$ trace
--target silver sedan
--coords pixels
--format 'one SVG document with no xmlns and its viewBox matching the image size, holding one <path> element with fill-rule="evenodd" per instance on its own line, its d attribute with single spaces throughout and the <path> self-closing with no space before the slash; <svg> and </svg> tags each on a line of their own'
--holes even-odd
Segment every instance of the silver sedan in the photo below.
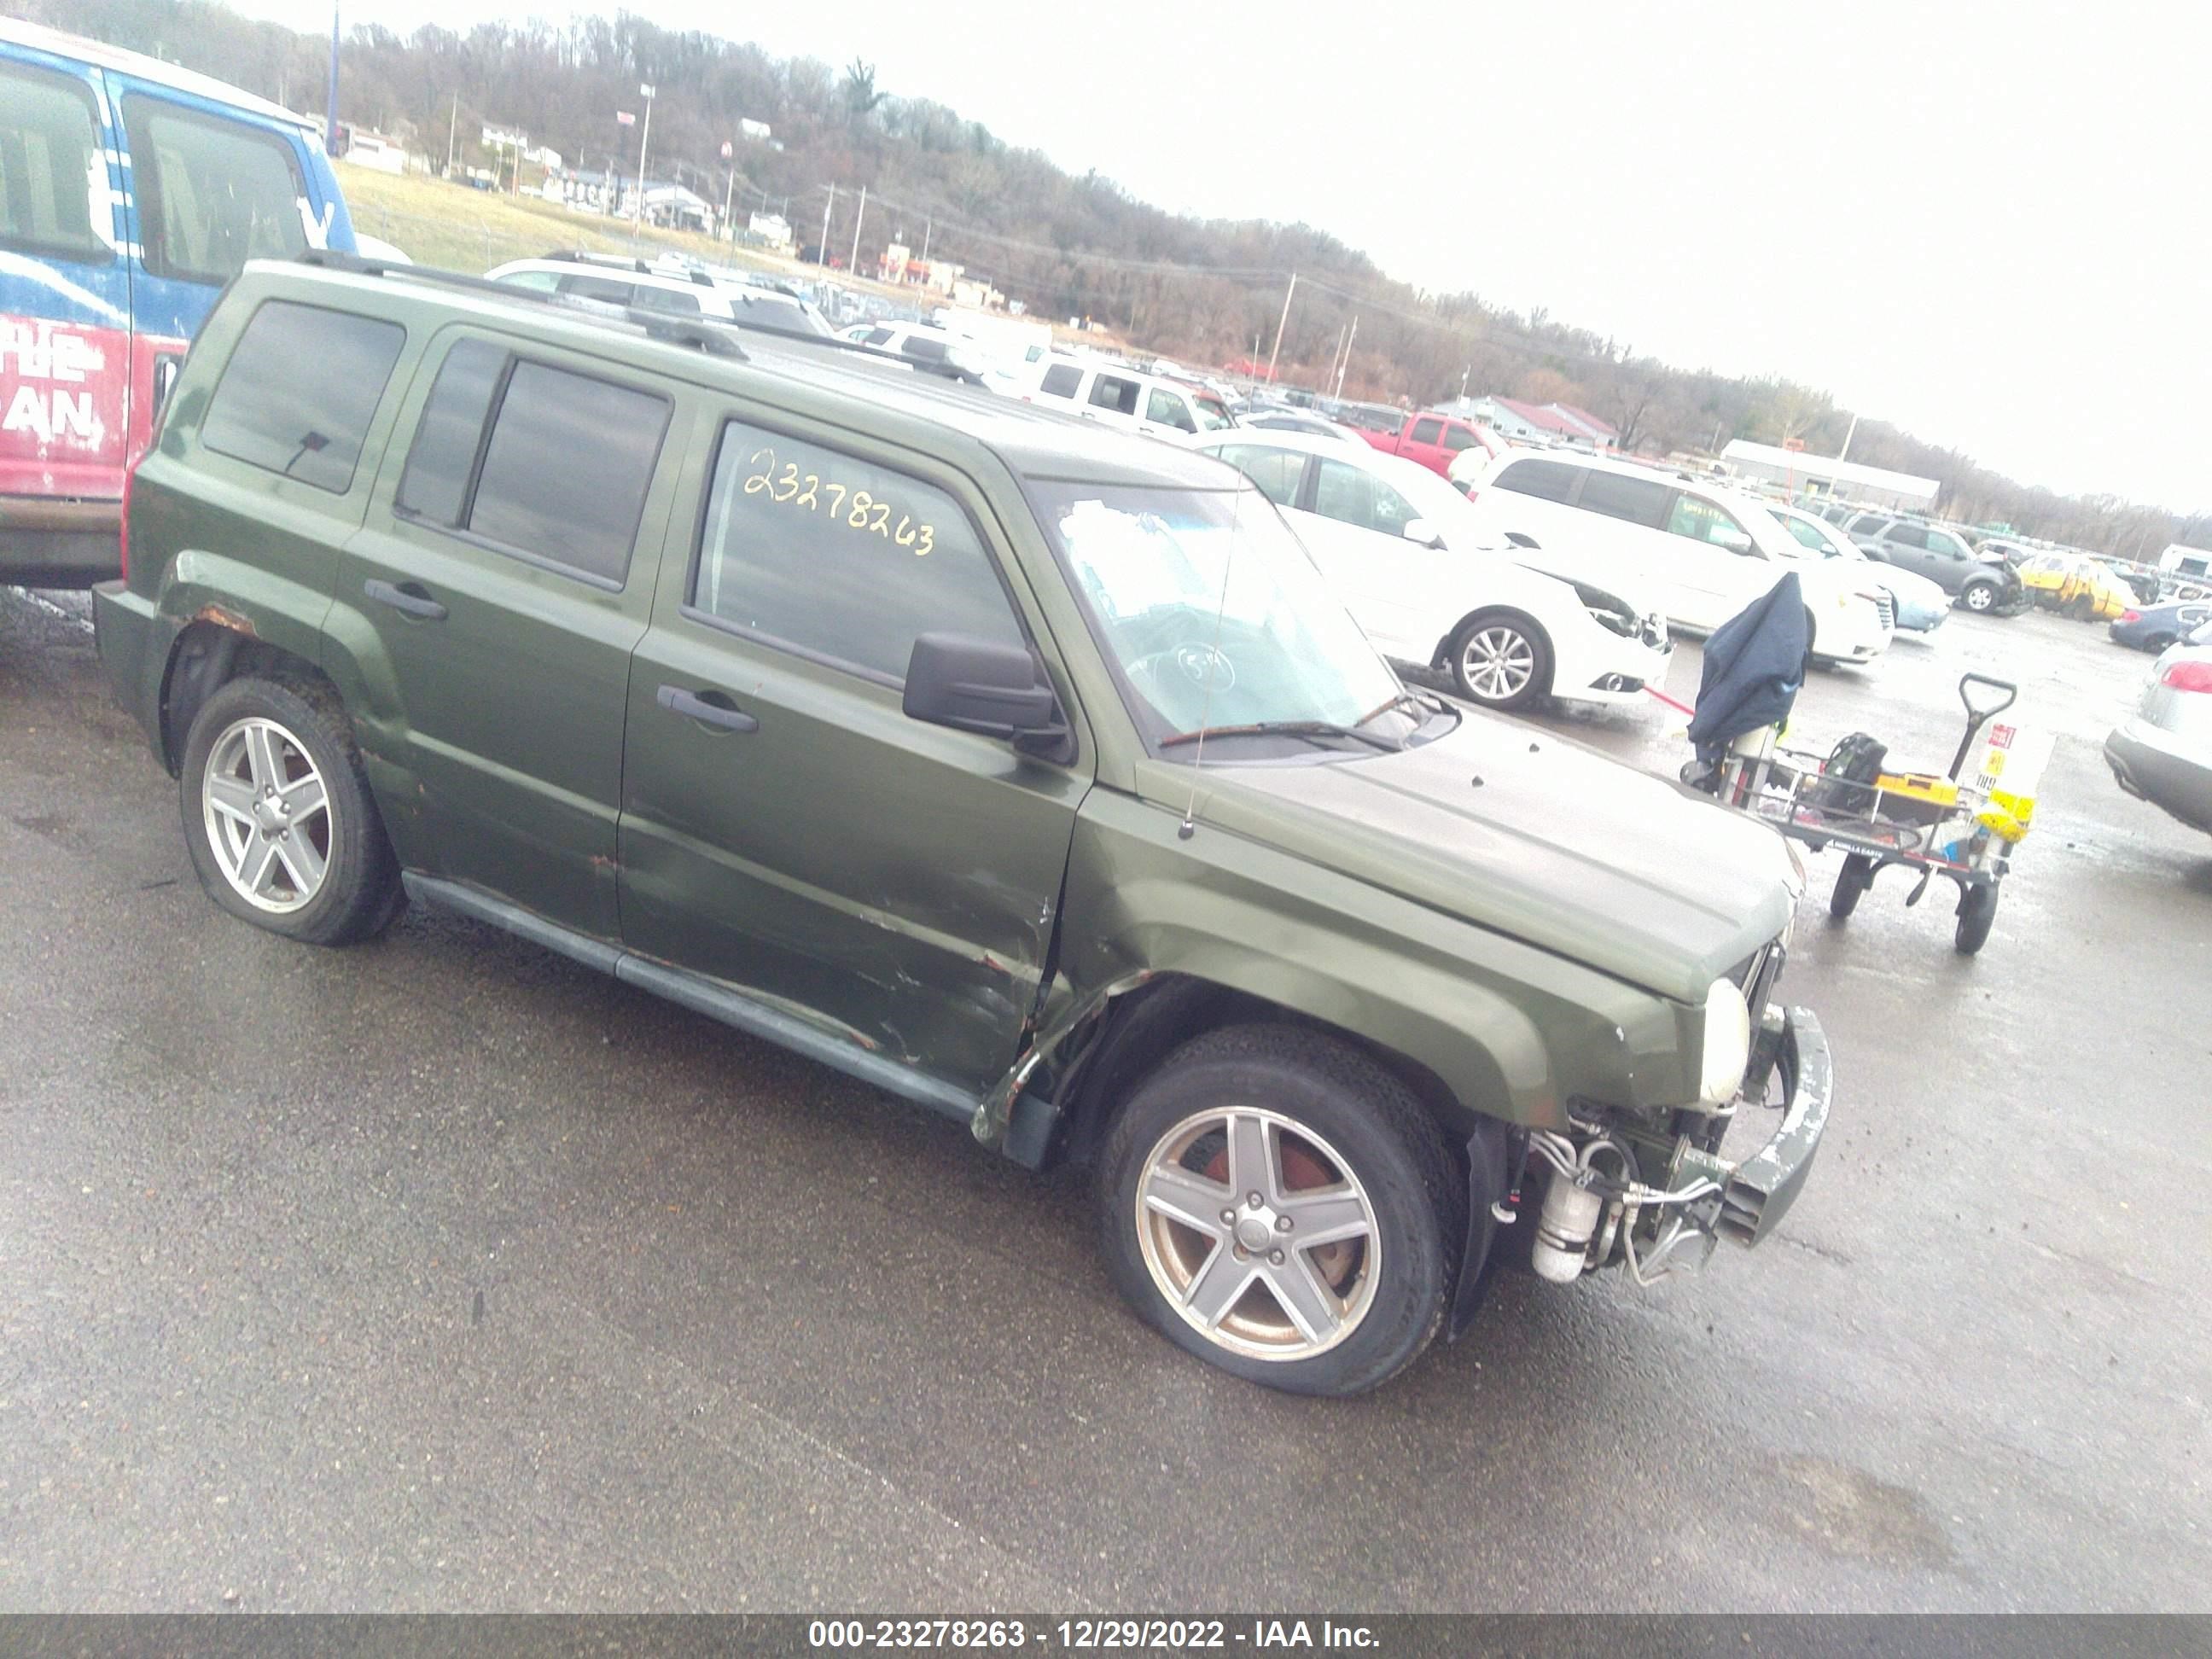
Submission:
<svg viewBox="0 0 2212 1659">
<path fill-rule="evenodd" d="M 2212 624 L 2163 653 L 2154 667 L 2136 714 L 2112 732 L 2105 744 L 2105 755 L 2118 782 L 2127 793 L 2159 806 L 2185 823 L 2212 833 Z"/>
</svg>

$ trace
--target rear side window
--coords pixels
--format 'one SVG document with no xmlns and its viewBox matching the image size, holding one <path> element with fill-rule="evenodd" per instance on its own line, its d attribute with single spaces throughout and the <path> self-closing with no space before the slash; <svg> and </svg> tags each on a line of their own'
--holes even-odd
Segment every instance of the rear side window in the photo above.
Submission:
<svg viewBox="0 0 2212 1659">
<path fill-rule="evenodd" d="M 1426 418 L 1416 422 L 1410 435 L 1410 441 L 1421 444 L 1434 445 L 1441 442 L 1443 423 L 1440 419 Z"/>
<path fill-rule="evenodd" d="M 0 64 L 0 104 L 7 112 L 0 120 L 0 249 L 91 262 L 111 263 L 113 252 L 96 235 L 92 216 L 94 186 L 106 191 L 107 179 L 94 122 L 94 106 L 88 86 L 70 77 L 12 64 Z M 112 229 L 112 212 L 102 201 L 100 211 Z"/>
<path fill-rule="evenodd" d="M 1101 374 L 1095 380 L 1089 399 L 1091 404 L 1121 415 L 1133 417 L 1137 415 L 1139 388 L 1138 382 L 1116 376 Z"/>
<path fill-rule="evenodd" d="M 558 291 L 564 295 L 626 307 L 634 302 L 636 293 L 635 284 L 599 276 L 581 275 L 564 275 L 558 281 Z"/>
<path fill-rule="evenodd" d="M 1586 473 L 1578 506 L 1622 520 L 1652 528 L 1659 528 L 1665 521 L 1670 493 L 1669 487 L 1656 482 L 1592 470 Z"/>
<path fill-rule="evenodd" d="M 1080 382 L 1082 371 L 1079 367 L 1069 364 L 1055 364 L 1048 368 L 1041 380 L 1039 390 L 1046 395 L 1066 398 L 1073 398 Z"/>
<path fill-rule="evenodd" d="M 201 427 L 201 442 L 210 450 L 338 495 L 349 489 L 367 430 L 406 337 L 395 323 L 288 301 L 270 301 L 254 312 L 223 371 Z"/>
<path fill-rule="evenodd" d="M 1230 445 L 1215 451 L 1220 458 L 1243 471 L 1268 499 L 1279 507 L 1294 507 L 1307 459 L 1302 453 L 1260 445 Z"/>
<path fill-rule="evenodd" d="M 145 267 L 153 275 L 209 284 L 226 283 L 252 258 L 294 258 L 307 246 L 302 213 L 305 189 L 293 148 L 274 132 L 132 95 L 124 106 Z"/>
<path fill-rule="evenodd" d="M 451 527 L 459 526 L 488 416 L 509 359 L 505 349 L 483 340 L 464 339 L 454 345 L 442 364 L 416 429 L 398 495 L 398 510 Z"/>
<path fill-rule="evenodd" d="M 1537 459 L 1525 459 L 1514 462 L 1503 471 L 1495 481 L 1497 487 L 1550 501 L 1564 503 L 1571 494 L 1581 470 L 1563 463 Z"/>
<path fill-rule="evenodd" d="M 1027 643 L 989 556 L 959 505 L 948 494 L 904 472 L 833 449 L 732 422 L 724 427 L 690 597 L 693 608 L 746 633 L 891 684 L 903 683 L 915 637 L 925 632 L 955 632 L 1006 644 Z"/>
<path fill-rule="evenodd" d="M 639 284 L 630 301 L 640 309 L 696 317 L 702 313 L 702 307 L 699 295 L 694 291 L 662 289 L 648 284 Z"/>
<path fill-rule="evenodd" d="M 667 398 L 513 356 L 488 342 L 465 339 L 449 351 L 420 419 L 397 501 L 402 513 L 498 543 L 502 548 L 617 587 L 626 577 L 639 520 L 672 411 Z"/>
</svg>

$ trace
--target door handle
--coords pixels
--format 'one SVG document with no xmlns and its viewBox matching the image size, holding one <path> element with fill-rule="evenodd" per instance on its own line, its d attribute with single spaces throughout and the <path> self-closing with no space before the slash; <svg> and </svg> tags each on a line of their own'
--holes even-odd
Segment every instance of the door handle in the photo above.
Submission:
<svg viewBox="0 0 2212 1659">
<path fill-rule="evenodd" d="M 669 684 L 659 685 L 656 700 L 663 709 L 726 730 L 744 733 L 757 732 L 759 723 L 756 718 L 737 708 L 708 700 L 706 696 Z"/>
<path fill-rule="evenodd" d="M 364 583 L 364 593 L 371 599 L 399 611 L 404 614 L 425 620 L 442 620 L 448 615 L 447 607 L 433 599 L 414 584 L 395 585 L 380 579 L 370 579 Z"/>
</svg>

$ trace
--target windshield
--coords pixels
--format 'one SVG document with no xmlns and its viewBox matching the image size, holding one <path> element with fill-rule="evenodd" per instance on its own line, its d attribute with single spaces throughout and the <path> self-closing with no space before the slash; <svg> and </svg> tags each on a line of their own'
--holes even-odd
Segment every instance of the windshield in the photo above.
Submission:
<svg viewBox="0 0 2212 1659">
<path fill-rule="evenodd" d="M 1423 718 L 1419 713 L 1378 714 L 1403 690 L 1266 499 L 1249 486 L 1235 492 L 1050 483 L 1034 486 L 1042 520 L 1053 530 L 1101 646 L 1115 665 L 1129 709 L 1150 745 L 1172 757 L 1192 758 L 1190 746 L 1160 747 L 1164 739 L 1200 730 L 1289 721 L 1353 726 L 1368 720 L 1377 735 L 1401 739 Z"/>
</svg>

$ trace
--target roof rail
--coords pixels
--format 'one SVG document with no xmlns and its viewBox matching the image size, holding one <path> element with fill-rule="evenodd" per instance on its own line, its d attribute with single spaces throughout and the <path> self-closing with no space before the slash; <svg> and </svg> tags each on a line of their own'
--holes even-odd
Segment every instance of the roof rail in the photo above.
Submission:
<svg viewBox="0 0 2212 1659">
<path fill-rule="evenodd" d="M 541 292 L 434 266 L 394 263 L 331 250 L 309 249 L 296 256 L 298 263 L 359 275 L 400 278 L 459 289 L 516 303 L 551 307 L 565 315 L 610 325 L 626 325 L 654 340 L 687 346 L 709 355 L 744 361 L 748 356 L 721 319 L 691 319 L 632 307 L 626 307 L 573 295 Z"/>
</svg>

